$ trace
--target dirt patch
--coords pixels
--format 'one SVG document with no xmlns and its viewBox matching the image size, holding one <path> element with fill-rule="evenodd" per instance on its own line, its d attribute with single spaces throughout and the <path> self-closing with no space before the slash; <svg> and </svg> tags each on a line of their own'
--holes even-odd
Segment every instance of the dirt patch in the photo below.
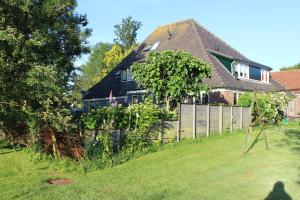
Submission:
<svg viewBox="0 0 300 200">
<path fill-rule="evenodd" d="M 69 179 L 51 179 L 47 181 L 49 184 L 56 185 L 68 185 L 73 183 L 73 181 Z"/>
</svg>

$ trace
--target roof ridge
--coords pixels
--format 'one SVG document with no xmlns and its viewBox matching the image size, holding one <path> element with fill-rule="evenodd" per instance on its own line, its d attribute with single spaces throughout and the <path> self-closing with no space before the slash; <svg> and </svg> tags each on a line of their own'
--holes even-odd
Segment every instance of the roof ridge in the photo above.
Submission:
<svg viewBox="0 0 300 200">
<path fill-rule="evenodd" d="M 199 41 L 200 48 L 202 48 L 206 53 L 205 55 L 207 59 L 210 63 L 210 64 L 214 64 L 213 63 L 209 56 L 204 44 L 202 39 L 198 33 L 197 29 L 196 28 L 194 20 L 191 20 L 192 28 L 194 29 L 192 29 L 195 33 L 196 31 L 196 36 L 198 39 L 198 43 Z"/>
<path fill-rule="evenodd" d="M 210 31 L 196 21 L 192 19 L 196 25 L 203 29 L 204 30 L 208 33 L 213 37 L 215 38 L 222 43 L 227 46 L 231 49 L 237 53 L 241 56 L 245 58 L 251 60 L 248 58 L 240 52 L 234 48 L 226 42 Z M 198 32 L 200 35 L 199 31 Z"/>
<path fill-rule="evenodd" d="M 154 31 L 155 31 L 160 28 L 162 28 L 173 25 L 178 24 L 186 23 L 190 21 L 193 21 L 195 19 L 189 18 L 187 19 L 178 21 L 163 25 L 157 27 Z"/>
<path fill-rule="evenodd" d="M 209 53 L 206 48 L 201 36 L 200 35 L 196 27 L 196 25 L 199 25 L 196 21 L 192 19 L 191 21 L 192 21 L 193 26 L 193 30 L 197 32 L 197 35 L 196 33 L 198 40 L 199 38 L 199 42 L 202 43 L 199 45 L 203 46 L 206 53 L 206 55 L 209 59 L 207 60 L 209 60 L 211 65 L 214 66 L 214 64 L 209 54 Z M 218 70 L 215 70 L 216 73 L 219 79 L 221 80 L 222 84 L 225 84 L 225 82 L 221 75 L 219 74 Z"/>
</svg>

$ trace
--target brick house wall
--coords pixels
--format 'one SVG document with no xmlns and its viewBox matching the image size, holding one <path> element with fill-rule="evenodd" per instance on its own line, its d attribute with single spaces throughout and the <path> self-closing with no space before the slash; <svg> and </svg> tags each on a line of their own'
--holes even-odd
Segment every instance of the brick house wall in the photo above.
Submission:
<svg viewBox="0 0 300 200">
<path fill-rule="evenodd" d="M 300 90 L 296 91 L 293 92 L 296 97 L 294 100 L 294 117 L 299 118 L 300 118 Z"/>
</svg>

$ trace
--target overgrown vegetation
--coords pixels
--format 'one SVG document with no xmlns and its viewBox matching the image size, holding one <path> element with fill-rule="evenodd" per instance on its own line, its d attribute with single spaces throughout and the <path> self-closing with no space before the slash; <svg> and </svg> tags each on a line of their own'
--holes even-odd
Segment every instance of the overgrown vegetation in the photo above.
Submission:
<svg viewBox="0 0 300 200">
<path fill-rule="evenodd" d="M 105 107 L 100 107 L 84 115 L 82 119 L 83 128 L 94 132 L 93 138 L 86 141 L 90 141 L 86 145 L 86 156 L 87 158 L 96 162 L 121 162 L 125 156 L 129 158 L 137 152 L 147 151 L 157 145 L 159 145 L 159 141 L 157 140 L 158 132 L 160 128 L 159 120 L 170 118 L 174 114 L 166 112 L 165 110 L 154 104 L 149 102 L 145 102 L 143 103 L 130 105 L 127 107 L 120 105 Z"/>
</svg>

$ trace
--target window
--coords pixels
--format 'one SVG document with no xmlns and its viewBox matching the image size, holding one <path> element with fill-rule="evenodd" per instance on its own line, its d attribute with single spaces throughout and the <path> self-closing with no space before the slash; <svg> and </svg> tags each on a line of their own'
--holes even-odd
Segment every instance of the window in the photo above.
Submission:
<svg viewBox="0 0 300 200">
<path fill-rule="evenodd" d="M 265 82 L 269 82 L 269 71 L 265 70 L 266 69 L 261 69 L 261 81 Z"/>
<path fill-rule="evenodd" d="M 245 64 L 239 63 L 237 64 L 235 64 L 234 67 L 234 76 L 240 78 L 249 78 L 249 66 Z"/>
<path fill-rule="evenodd" d="M 249 71 L 250 72 L 249 75 L 250 79 L 257 80 L 259 80 L 260 82 L 261 78 L 261 69 L 256 67 L 250 66 Z"/>
<path fill-rule="evenodd" d="M 158 41 L 159 42 L 155 42 L 150 49 L 151 51 L 154 50 L 159 46 L 160 42 Z"/>
<path fill-rule="evenodd" d="M 127 81 L 131 81 L 132 79 L 132 73 L 131 68 L 128 68 L 127 71 Z"/>
<path fill-rule="evenodd" d="M 127 81 L 127 70 L 121 70 L 121 80 L 122 82 Z"/>
<path fill-rule="evenodd" d="M 137 95 L 133 95 L 132 98 L 132 104 L 135 104 L 139 102 L 138 97 Z"/>
</svg>

